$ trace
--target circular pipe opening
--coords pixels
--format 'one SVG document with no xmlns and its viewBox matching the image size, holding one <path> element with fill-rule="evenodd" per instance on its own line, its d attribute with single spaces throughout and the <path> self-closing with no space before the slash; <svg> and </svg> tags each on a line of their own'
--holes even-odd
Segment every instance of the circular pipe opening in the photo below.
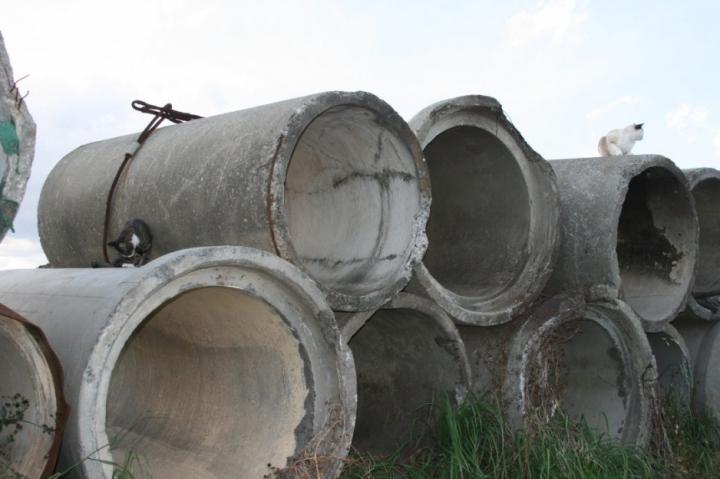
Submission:
<svg viewBox="0 0 720 479">
<path fill-rule="evenodd" d="M 444 131 L 438 135 L 425 147 L 424 152 L 430 172 L 433 202 L 428 227 L 429 248 L 422 262 L 433 277 L 445 288 L 454 293 L 456 302 L 471 309 L 476 303 L 486 301 L 498 295 L 514 284 L 527 263 L 529 254 L 528 246 L 531 210 L 525 178 L 512 153 L 496 136 L 480 128 L 471 126 L 457 126 Z"/>
<path fill-rule="evenodd" d="M 55 441 L 56 416 L 59 406 L 53 374 L 41 348 L 22 323 L 0 314 L 0 366 L 0 403 L 4 408 L 7 416 L 2 419 L 5 423 L 0 438 L 0 477 L 41 477 L 45 471 L 49 460 L 54 463 L 55 457 L 50 457 Z M 15 424 L 20 425 L 20 429 L 16 429 Z"/>
<path fill-rule="evenodd" d="M 539 352 L 531 366 L 527 395 L 532 408 L 547 417 L 559 411 L 576 421 L 583 421 L 598 431 L 616 439 L 622 439 L 628 410 L 626 392 L 629 388 L 626 366 L 622 361 L 620 352 L 614 340 L 603 327 L 589 319 L 579 318 L 564 323 L 547 335 Z"/>
<path fill-rule="evenodd" d="M 419 310 L 402 308 L 398 309 L 382 309 L 375 312 L 355 334 L 348 343 L 354 355 L 357 373 L 358 409 L 352 446 L 361 452 L 382 455 L 390 455 L 405 446 L 410 450 L 419 444 L 432 420 L 432 402 L 446 395 L 450 400 L 461 401 L 466 394 L 468 372 L 462 343 L 458 335 L 449 332 L 448 328 L 453 326 L 448 318 L 447 325 L 441 326 L 437 318 Z"/>
<path fill-rule="evenodd" d="M 675 312 L 685 299 L 694 273 L 694 255 L 692 251 L 693 232 L 695 228 L 692 207 L 684 187 L 678 178 L 665 168 L 651 167 L 634 176 L 629 183 L 618 222 L 616 251 L 621 283 L 621 296 L 643 320 L 653 324 L 667 320 L 668 312 Z"/>
<path fill-rule="evenodd" d="M 132 454 L 137 454 L 156 478 L 185 477 L 207 478 L 226 477 L 262 477 L 269 472 L 268 464 L 282 468 L 313 428 L 311 412 L 306 411 L 308 398 L 313 394 L 306 350 L 281 317 L 268 303 L 239 290 L 220 287 L 197 288 L 175 297 L 155 310 L 133 333 L 125 344 L 113 371 L 108 394 L 106 429 L 114 462 L 121 464 Z"/>
<path fill-rule="evenodd" d="M 424 226 L 417 224 L 421 209 L 421 188 L 418 170 L 422 162 L 409 147 L 408 140 L 391 120 L 369 109 L 350 105 L 341 105 L 329 109 L 315 117 L 296 142 L 285 176 L 284 205 L 290 242 L 298 263 L 315 279 L 336 294 L 351 296 L 363 296 L 380 291 L 387 295 L 388 288 L 395 292 L 408 280 L 414 256 L 419 260 L 416 241 Z"/>
<path fill-rule="evenodd" d="M 687 350 L 678 333 L 673 334 L 665 331 L 654 333 L 648 333 L 648 339 L 657 365 L 659 393 L 665 398 L 674 398 L 686 404 L 690 402 L 692 385 L 690 359 Z"/>
<path fill-rule="evenodd" d="M 699 239 L 698 264 L 693 293 L 701 295 L 710 294 L 716 294 L 720 292 L 720 249 L 717 245 L 720 241 L 720 177 L 711 177 L 700 181 L 693 187 L 692 192 L 695 202 L 699 226 Z"/>
</svg>

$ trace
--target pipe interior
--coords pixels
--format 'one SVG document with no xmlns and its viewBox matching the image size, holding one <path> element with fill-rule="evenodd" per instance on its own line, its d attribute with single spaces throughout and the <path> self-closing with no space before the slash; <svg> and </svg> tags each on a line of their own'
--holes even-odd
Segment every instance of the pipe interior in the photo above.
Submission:
<svg viewBox="0 0 720 479">
<path fill-rule="evenodd" d="M 720 249 L 717 245 L 720 241 L 720 178 L 708 178 L 699 182 L 692 190 L 695 201 L 699 224 L 699 244 L 697 273 L 694 287 L 694 291 L 699 294 L 715 294 L 720 293 Z"/>
<path fill-rule="evenodd" d="M 663 332 L 657 333 L 648 333 L 648 339 L 657 364 L 659 389 L 663 397 L 673 397 L 682 401 L 687 401 L 691 397 L 690 370 L 689 359 L 683 354 L 683 350 L 671 336 Z"/>
<path fill-rule="evenodd" d="M 596 430 L 612 438 L 621 439 L 628 412 L 628 377 L 624 369 L 620 352 L 607 332 L 595 322 L 587 319 L 577 319 L 568 322 L 559 327 L 547 338 L 538 358 L 538 369 L 532 372 L 532 377 L 530 397 L 533 405 L 543 411 L 551 413 L 560 410 L 574 421 L 583 421 Z"/>
<path fill-rule="evenodd" d="M 690 251 L 694 228 L 691 204 L 682 185 L 674 175 L 660 167 L 652 167 L 637 175 L 630 181 L 619 219 L 616 250 L 621 281 L 621 297 L 644 319 L 650 321 L 662 321 L 682 303 L 693 274 L 692 255 Z"/>
<path fill-rule="evenodd" d="M 36 477 L 40 477 L 47 460 L 47 455 L 52 444 L 54 436 L 52 432 L 48 432 L 41 426 L 55 427 L 54 415 L 57 409 L 53 380 L 47 363 L 41 351 L 32 337 L 19 322 L 0 315 L 0 404 L 4 407 L 8 416 L 24 420 L 21 430 L 15 432 L 15 427 L 9 424 L 2 428 L 0 435 L 0 477 Z M 10 440 L 11 434 L 15 438 Z"/>
<path fill-rule="evenodd" d="M 121 464 L 132 454 L 138 455 L 155 478 L 193 477 L 198 478 L 262 477 L 269 472 L 268 465 L 284 467 L 288 458 L 296 452 L 296 437 L 303 431 L 312 430 L 312 414 L 306 412 L 305 404 L 310 394 L 304 349 L 281 317 L 270 305 L 239 290 L 219 287 L 205 287 L 186 292 L 160 307 L 137 328 L 126 344 L 114 368 L 107 403 L 106 428 L 114 461 Z"/>
<path fill-rule="evenodd" d="M 446 289 L 457 295 L 460 303 L 470 307 L 474 302 L 487 300 L 501 293 L 514 283 L 528 260 L 528 247 L 531 211 L 527 186 L 521 170 L 514 156 L 502 142 L 489 132 L 473 126 L 460 126 L 446 130 L 434 138 L 426 147 L 424 151 L 430 173 L 432 189 L 432 206 L 427 230 L 429 241 L 429 248 L 423 262 L 433 277 Z"/>
<path fill-rule="evenodd" d="M 317 281 L 345 294 L 364 294 L 382 289 L 400 279 L 414 246 L 415 222 L 420 206 L 420 191 L 415 158 L 404 141 L 373 111 L 355 106 L 338 106 L 328 110 L 313 120 L 298 140 L 288 166 L 285 182 L 285 208 L 290 236 L 299 262 Z"/>
<path fill-rule="evenodd" d="M 406 309 L 378 310 L 352 338 L 349 343 L 354 356 L 357 373 L 358 403 L 356 423 L 352 446 L 360 451 L 380 455 L 390 455 L 405 446 L 410 449 L 422 439 L 430 420 L 433 400 L 443 396 L 454 399 L 456 386 L 464 381 L 457 353 L 457 343 L 444 332 L 431 317 L 419 311 Z"/>
</svg>

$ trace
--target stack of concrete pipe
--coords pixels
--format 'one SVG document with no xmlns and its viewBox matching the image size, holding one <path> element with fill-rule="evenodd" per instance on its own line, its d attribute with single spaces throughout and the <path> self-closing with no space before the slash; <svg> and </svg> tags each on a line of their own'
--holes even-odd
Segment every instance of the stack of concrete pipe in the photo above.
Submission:
<svg viewBox="0 0 720 479">
<path fill-rule="evenodd" d="M 690 348 L 669 322 L 685 307 L 695 278 L 699 223 L 688 181 L 669 159 L 653 156 L 546 161 L 526 143 L 494 98 L 464 96 L 430 105 L 407 123 L 388 105 L 369 93 L 329 92 L 161 128 L 151 135 L 121 176 L 111 209 L 110 236 L 118 233 L 128 219 L 141 218 L 153 229 L 153 261 L 140 268 L 88 268 L 101 259 L 105 201 L 115 175 L 137 134 L 81 146 L 61 160 L 44 183 L 38 214 L 40 238 L 52 268 L 5 272 L 0 278 L 0 301 L 42 328 L 65 371 L 64 391 L 71 408 L 58 469 L 81 477 L 112 478 L 112 462 L 122 463 L 131 452 L 139 455 L 155 477 L 299 477 L 310 468 L 326 477 L 336 477 L 351 446 L 362 452 L 388 454 L 423 437 L 434 399 L 444 395 L 459 403 L 471 395 L 496 394 L 518 427 L 537 414 L 549 417 L 559 409 L 626 443 L 644 445 L 649 441 L 658 389 L 692 391 Z"/>
</svg>

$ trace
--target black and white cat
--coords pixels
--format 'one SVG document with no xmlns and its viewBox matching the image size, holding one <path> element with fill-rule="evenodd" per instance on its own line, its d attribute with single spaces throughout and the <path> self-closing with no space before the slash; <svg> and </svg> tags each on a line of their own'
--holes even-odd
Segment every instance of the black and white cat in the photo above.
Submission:
<svg viewBox="0 0 720 479">
<path fill-rule="evenodd" d="M 598 150 L 601 156 L 620 156 L 629 154 L 636 142 L 642 140 L 644 135 L 643 123 L 638 124 L 631 124 L 624 128 L 611 130 L 608 134 L 600 138 L 598 145 Z"/>
<path fill-rule="evenodd" d="M 153 239 L 151 231 L 148 225 L 142 219 L 130 219 L 125 225 L 116 239 L 107 244 L 116 249 L 120 256 L 111 264 L 116 267 L 121 267 L 125 264 L 130 264 L 134 266 L 141 266 L 149 262 Z"/>
</svg>

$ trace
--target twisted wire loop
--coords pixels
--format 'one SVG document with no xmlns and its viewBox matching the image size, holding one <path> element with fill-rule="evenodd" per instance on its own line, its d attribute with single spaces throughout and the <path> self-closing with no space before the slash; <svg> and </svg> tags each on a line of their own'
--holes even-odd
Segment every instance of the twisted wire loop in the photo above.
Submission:
<svg viewBox="0 0 720 479">
<path fill-rule="evenodd" d="M 108 239 L 109 233 L 113 199 L 117 186 L 122 175 L 131 160 L 137 153 L 147 139 L 160 125 L 165 119 L 176 124 L 202 118 L 201 116 L 172 109 L 172 104 L 168 103 L 162 107 L 150 104 L 140 100 L 136 100 L 131 103 L 132 108 L 137 111 L 153 115 L 153 117 L 126 153 L 124 159 L 116 173 L 108 193 L 106 202 L 102 241 L 103 256 L 106 263 L 110 263 L 108 248 Z"/>
</svg>

